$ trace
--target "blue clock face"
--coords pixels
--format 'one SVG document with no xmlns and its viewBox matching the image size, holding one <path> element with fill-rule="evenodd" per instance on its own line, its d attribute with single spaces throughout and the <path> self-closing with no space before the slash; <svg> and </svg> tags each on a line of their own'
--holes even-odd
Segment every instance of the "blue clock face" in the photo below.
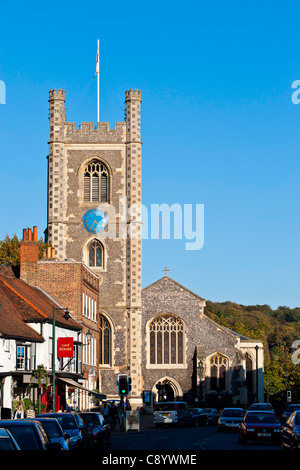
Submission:
<svg viewBox="0 0 300 470">
<path fill-rule="evenodd" d="M 107 218 L 105 214 L 101 210 L 95 209 L 91 209 L 85 213 L 82 219 L 83 224 L 86 230 L 91 233 L 97 233 L 104 230 L 107 225 Z"/>
</svg>

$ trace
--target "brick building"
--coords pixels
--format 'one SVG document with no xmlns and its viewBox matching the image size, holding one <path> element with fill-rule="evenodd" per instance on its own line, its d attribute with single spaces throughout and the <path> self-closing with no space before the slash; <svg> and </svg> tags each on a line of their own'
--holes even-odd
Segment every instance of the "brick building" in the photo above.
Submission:
<svg viewBox="0 0 300 470">
<path fill-rule="evenodd" d="M 81 350 L 81 339 L 82 326 L 73 318 L 66 320 L 64 316 L 63 306 L 50 297 L 38 287 L 34 287 L 24 282 L 11 266 L 0 266 L 0 408 L 1 418 L 10 417 L 19 402 L 25 403 L 25 398 L 37 403 L 39 392 L 37 388 L 37 382 L 31 374 L 42 365 L 48 378 L 44 377 L 43 382 L 42 403 L 47 407 L 52 407 L 51 377 L 52 367 L 53 316 L 56 315 L 55 328 L 56 338 L 73 338 L 74 359 L 68 364 L 62 359 L 55 359 L 55 371 L 62 380 L 56 382 L 56 403 L 57 409 L 64 408 L 66 404 L 66 380 L 76 383 L 82 375 Z"/>
<path fill-rule="evenodd" d="M 20 244 L 20 279 L 29 285 L 40 289 L 67 309 L 80 326 L 82 330 L 79 339 L 81 347 L 79 351 L 82 364 L 82 373 L 80 378 L 83 388 L 90 390 L 99 390 L 98 364 L 99 350 L 99 277 L 90 270 L 83 262 L 67 260 L 59 261 L 55 255 L 55 250 L 52 246 L 44 250 L 43 257 L 39 259 L 39 250 L 37 228 L 32 229 L 23 229 L 23 238 Z M 88 395 L 82 394 L 80 408 L 84 409 L 89 407 Z"/>
</svg>

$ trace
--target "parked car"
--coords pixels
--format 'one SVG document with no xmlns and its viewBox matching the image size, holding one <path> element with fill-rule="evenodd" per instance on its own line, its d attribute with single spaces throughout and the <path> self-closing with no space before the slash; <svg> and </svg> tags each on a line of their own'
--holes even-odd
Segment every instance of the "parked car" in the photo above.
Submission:
<svg viewBox="0 0 300 470">
<path fill-rule="evenodd" d="M 159 426 L 165 424 L 177 424 L 182 426 L 185 425 L 193 425 L 193 414 L 191 409 L 187 403 L 182 401 L 176 402 L 157 402 L 154 404 L 153 417 L 153 421 L 156 426 Z"/>
<path fill-rule="evenodd" d="M 281 436 L 281 424 L 274 411 L 248 411 L 239 427 L 239 443 L 246 443 L 247 440 L 256 441 L 262 440 L 263 441 L 272 441 L 279 444 Z"/>
<path fill-rule="evenodd" d="M 54 443 L 59 443 L 61 450 L 69 450 L 69 441 L 70 435 L 64 432 L 59 422 L 56 418 L 44 417 L 37 416 L 39 417 L 34 418 L 39 421 L 43 426 L 48 436 L 50 441 Z"/>
<path fill-rule="evenodd" d="M 193 425 L 195 426 L 199 426 L 203 425 L 202 415 L 203 413 L 203 409 L 201 408 L 194 408 L 192 409 L 193 419 Z"/>
<path fill-rule="evenodd" d="M 217 425 L 218 423 L 219 414 L 217 410 L 213 408 L 194 408 L 193 410 L 192 408 L 194 425 L 196 426 L 200 426 Z"/>
<path fill-rule="evenodd" d="M 203 414 L 206 418 L 206 422 L 205 425 L 217 425 L 218 423 L 219 416 L 220 416 L 216 408 L 204 408 L 203 410 Z"/>
<path fill-rule="evenodd" d="M 0 451 L 5 450 L 11 450 L 9 451 L 16 450 L 21 450 L 18 444 L 9 430 L 4 428 L 0 428 Z"/>
<path fill-rule="evenodd" d="M 45 413 L 37 416 L 37 418 L 44 418 L 48 417 L 52 418 L 56 418 L 60 424 L 63 430 L 69 437 L 69 446 L 70 450 L 84 450 L 88 448 L 90 443 L 89 437 L 86 425 L 83 422 L 78 413 L 71 413 L 67 412 L 65 413 Z"/>
<path fill-rule="evenodd" d="M 286 422 L 282 425 L 281 434 L 281 450 L 293 450 L 300 449 L 300 410 L 296 410 L 289 416 Z"/>
<path fill-rule="evenodd" d="M 80 412 L 79 415 L 87 427 L 90 437 L 91 443 L 98 448 L 104 449 L 104 448 L 108 449 L 111 445 L 111 429 L 110 424 L 106 423 L 103 416 L 100 412 Z"/>
<path fill-rule="evenodd" d="M 36 420 L 30 419 L 18 419 L 16 420 L 0 420 L 0 427 L 9 430 L 12 435 L 17 442 L 21 450 L 37 450 L 41 451 L 48 450 L 60 450 L 60 445 L 56 443 L 52 443 L 49 439 L 47 434 L 41 423 Z"/>
<path fill-rule="evenodd" d="M 286 422 L 289 417 L 294 411 L 299 410 L 300 410 L 300 404 L 289 404 L 286 409 L 282 415 L 281 420 L 282 424 Z"/>
<path fill-rule="evenodd" d="M 273 406 L 269 403 L 254 403 L 249 406 L 248 411 L 274 411 Z"/>
<path fill-rule="evenodd" d="M 245 413 L 244 412 L 243 408 L 224 408 L 218 420 L 218 431 L 233 430 L 238 430 L 238 428 L 243 419 Z"/>
</svg>

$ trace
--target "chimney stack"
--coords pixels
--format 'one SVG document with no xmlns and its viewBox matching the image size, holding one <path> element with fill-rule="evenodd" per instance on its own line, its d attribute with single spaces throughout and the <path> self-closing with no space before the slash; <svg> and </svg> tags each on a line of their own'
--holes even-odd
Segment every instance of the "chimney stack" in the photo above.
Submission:
<svg viewBox="0 0 300 470">
<path fill-rule="evenodd" d="M 39 257 L 39 249 L 37 229 L 35 225 L 32 230 L 31 228 L 23 229 L 23 238 L 20 243 L 20 278 L 26 282 L 27 284 L 35 286 L 36 284 L 37 264 Z"/>
</svg>

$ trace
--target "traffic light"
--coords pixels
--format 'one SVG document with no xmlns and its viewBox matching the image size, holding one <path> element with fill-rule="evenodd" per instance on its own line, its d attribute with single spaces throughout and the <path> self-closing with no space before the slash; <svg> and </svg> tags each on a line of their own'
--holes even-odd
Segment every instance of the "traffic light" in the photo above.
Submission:
<svg viewBox="0 0 300 470">
<path fill-rule="evenodd" d="M 129 391 L 129 378 L 127 374 L 119 374 L 118 377 L 118 388 L 119 396 L 124 396 L 128 395 Z"/>
<path fill-rule="evenodd" d="M 287 391 L 287 402 L 291 402 L 292 400 L 291 391 Z"/>
</svg>

